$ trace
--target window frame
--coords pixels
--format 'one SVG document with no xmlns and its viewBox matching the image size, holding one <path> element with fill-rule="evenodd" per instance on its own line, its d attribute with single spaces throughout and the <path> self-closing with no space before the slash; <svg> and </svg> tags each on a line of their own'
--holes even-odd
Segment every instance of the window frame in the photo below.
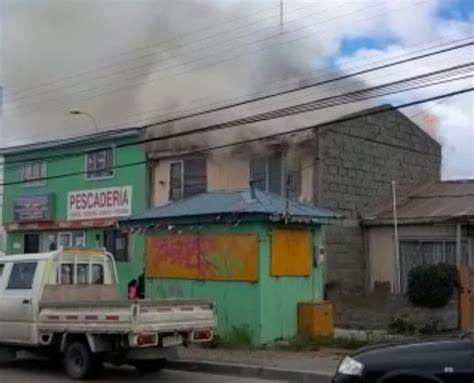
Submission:
<svg viewBox="0 0 474 383">
<path fill-rule="evenodd" d="M 115 173 L 116 155 L 114 146 L 110 146 L 106 147 L 93 149 L 86 151 L 84 155 L 84 172 L 86 181 L 91 181 L 111 179 L 115 177 Z M 108 151 L 110 150 L 112 154 L 112 174 L 103 176 L 94 176 L 93 174 L 97 172 L 103 170 L 97 170 L 97 169 L 89 171 L 88 168 L 88 156 L 93 153 L 96 153 L 104 151 Z"/>
<path fill-rule="evenodd" d="M 418 248 L 420 253 L 423 258 L 423 243 L 441 243 L 443 251 L 443 262 L 447 262 L 448 258 L 447 249 L 447 243 L 456 243 L 456 238 L 448 236 L 433 237 L 419 236 L 403 236 L 398 239 L 399 249 L 401 249 L 402 242 L 412 242 L 417 243 Z M 461 238 L 461 266 L 463 263 L 463 255 L 462 253 L 463 243 L 467 244 L 466 245 L 467 252 L 465 260 L 467 264 L 467 266 L 471 266 L 473 263 L 472 240 L 469 238 Z M 395 276 L 399 278 L 398 280 L 403 281 L 402 268 L 402 254 L 400 250 L 399 259 L 394 263 L 398 263 L 397 268 L 399 270 L 395 270 Z M 399 286 L 400 290 L 403 292 L 404 287 L 406 291 L 406 286 Z M 457 258 L 454 265 L 459 266 Z M 431 264 L 429 263 L 423 263 L 421 264 Z M 409 273 L 410 269 L 406 271 Z M 408 273 L 407 276 L 408 279 Z"/>
<path fill-rule="evenodd" d="M 6 284 L 5 290 L 31 290 L 34 288 L 35 280 L 37 274 L 38 268 L 38 262 L 36 261 L 27 261 L 23 262 L 14 262 L 11 267 L 10 274 L 8 280 Z M 16 266 L 19 265 L 26 265 L 24 264 L 34 265 L 34 269 L 32 278 L 31 279 L 29 287 L 11 287 L 12 276 L 14 275 L 14 271 Z"/>
<path fill-rule="evenodd" d="M 280 149 L 270 153 L 267 153 L 262 156 L 258 156 L 251 158 L 250 163 L 250 172 L 251 181 L 255 181 L 256 184 L 258 184 L 258 180 L 253 180 L 253 161 L 258 160 L 264 161 L 265 175 L 265 190 L 262 191 L 269 193 L 270 192 L 275 193 L 270 190 L 270 162 L 272 154 L 278 153 L 280 154 L 279 163 L 281 176 L 280 183 L 280 189 L 278 195 L 286 198 L 287 178 L 293 171 L 287 160 L 288 156 L 288 152 L 284 149 Z M 299 191 L 299 195 L 292 195 L 292 187 L 290 184 L 289 191 L 289 199 L 300 199 L 302 192 L 302 177 L 299 177 L 299 184 L 297 188 Z M 301 159 L 299 159 L 300 164 L 297 171 L 301 171 L 302 168 Z"/>
<path fill-rule="evenodd" d="M 207 193 L 208 187 L 207 160 L 207 157 L 203 156 L 194 156 L 192 157 L 187 157 L 170 161 L 168 165 L 168 201 L 178 201 L 201 193 L 191 194 L 192 195 L 186 195 L 186 167 L 185 165 L 187 161 L 200 160 L 204 161 L 205 169 L 204 175 L 205 179 L 205 189 L 202 193 Z M 171 169 L 173 164 L 180 164 L 181 168 L 181 198 L 177 199 L 173 199 L 171 195 L 171 189 L 172 191 L 171 182 Z"/>
<path fill-rule="evenodd" d="M 168 197 L 169 201 L 178 201 L 183 199 L 184 197 L 184 160 L 180 159 L 182 160 L 174 160 L 169 163 L 168 170 L 168 182 L 169 188 Z M 181 198 L 177 199 L 173 199 L 171 194 L 172 192 L 172 187 L 171 183 L 172 177 L 172 166 L 178 164 L 179 164 L 181 168 L 181 172 L 180 176 L 181 186 L 180 188 L 181 192 Z"/>
<path fill-rule="evenodd" d="M 45 237 L 44 238 L 44 243 L 40 244 L 44 251 L 47 252 L 51 251 L 48 247 L 48 236 L 52 234 L 55 238 L 56 248 L 57 250 L 61 245 L 59 239 L 61 235 L 68 235 L 70 240 L 70 246 L 66 246 L 66 247 L 70 247 L 77 248 L 75 247 L 84 248 L 86 247 L 86 232 L 83 230 L 70 230 L 72 231 L 48 232 L 44 233 Z M 83 246 L 76 246 L 73 242 L 74 238 L 74 234 L 80 234 L 83 240 Z"/>
<path fill-rule="evenodd" d="M 23 187 L 32 187 L 47 186 L 47 160 L 39 160 L 37 161 L 30 161 L 25 163 L 21 166 L 20 171 L 21 180 Z M 31 166 L 34 164 L 40 164 L 40 177 L 35 179 L 26 179 L 26 166 Z"/>
<path fill-rule="evenodd" d="M 133 238 L 128 234 L 124 234 L 126 239 L 126 243 L 124 248 L 126 253 L 126 259 L 118 259 L 117 256 L 116 246 L 117 244 L 117 237 L 116 233 L 123 231 L 120 229 L 108 229 L 104 230 L 103 237 L 103 245 L 107 252 L 110 252 L 117 263 L 125 263 L 133 261 L 133 256 L 132 252 L 133 246 Z M 107 235 L 113 235 L 113 247 L 114 247 L 113 251 L 109 251 L 112 249 L 107 248 Z"/>
</svg>

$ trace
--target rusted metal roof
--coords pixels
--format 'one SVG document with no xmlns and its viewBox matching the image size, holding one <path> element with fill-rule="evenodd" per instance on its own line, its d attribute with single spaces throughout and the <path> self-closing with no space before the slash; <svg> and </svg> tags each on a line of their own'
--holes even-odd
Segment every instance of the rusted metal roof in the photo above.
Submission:
<svg viewBox="0 0 474 383">
<path fill-rule="evenodd" d="M 398 222 L 401 224 L 415 223 L 456 222 L 464 222 L 474 220 L 474 179 L 470 180 L 440 181 L 424 185 L 400 198 L 397 207 Z M 367 225 L 387 224 L 393 222 L 393 206 L 389 204 L 364 217 L 363 223 Z"/>
</svg>

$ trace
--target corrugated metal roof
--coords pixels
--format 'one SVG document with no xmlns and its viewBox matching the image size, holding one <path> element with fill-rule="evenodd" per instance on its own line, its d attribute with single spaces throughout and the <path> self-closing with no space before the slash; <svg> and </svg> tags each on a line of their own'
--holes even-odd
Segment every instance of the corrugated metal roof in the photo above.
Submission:
<svg viewBox="0 0 474 383">
<path fill-rule="evenodd" d="M 283 197 L 272 193 L 268 193 L 255 189 L 253 198 L 250 189 L 245 190 L 229 191 L 219 191 L 200 194 L 178 201 L 169 203 L 163 206 L 154 208 L 120 221 L 125 224 L 132 224 L 137 222 L 150 221 L 161 221 L 165 220 L 171 223 L 173 219 L 192 217 L 213 216 L 230 214 L 247 215 L 265 215 L 274 220 L 280 219 L 285 216 L 287 200 Z M 340 218 L 336 213 L 307 204 L 292 200 L 288 201 L 288 212 L 289 220 L 296 221 L 294 220 L 312 221 L 334 219 Z"/>
<path fill-rule="evenodd" d="M 416 223 L 437 222 L 458 221 L 474 219 L 474 180 L 460 180 L 456 181 L 443 181 L 427 184 L 402 197 L 397 205 L 397 213 L 399 223 Z M 393 221 L 392 205 L 388 205 L 371 214 L 364 218 L 364 223 L 369 225 L 389 223 Z"/>
<path fill-rule="evenodd" d="M 47 141 L 33 143 L 4 148 L 0 148 L 0 155 L 18 154 L 29 151 L 36 150 L 82 144 L 84 143 L 97 142 L 103 141 L 112 138 L 124 138 L 140 134 L 141 128 L 131 127 L 133 128 L 127 128 L 116 130 L 109 130 L 83 135 Z"/>
</svg>

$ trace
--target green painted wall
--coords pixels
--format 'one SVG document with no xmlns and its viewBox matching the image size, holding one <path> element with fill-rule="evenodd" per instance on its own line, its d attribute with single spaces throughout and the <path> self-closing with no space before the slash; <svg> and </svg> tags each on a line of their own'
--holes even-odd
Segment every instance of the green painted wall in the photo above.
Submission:
<svg viewBox="0 0 474 383">
<path fill-rule="evenodd" d="M 232 328 L 246 326 L 252 331 L 254 344 L 261 344 L 268 343 L 281 338 L 288 338 L 295 335 L 297 331 L 297 303 L 302 301 L 321 300 L 322 294 L 322 271 L 320 267 L 315 267 L 313 277 L 270 277 L 270 253 L 272 224 L 262 223 L 244 223 L 236 227 L 227 227 L 223 225 L 207 225 L 200 229 L 192 230 L 183 229 L 183 233 L 218 234 L 232 234 L 257 233 L 259 238 L 258 250 L 259 254 L 258 273 L 258 283 L 238 282 L 204 281 L 181 279 L 147 279 L 147 297 L 159 298 L 194 297 L 211 299 L 217 304 L 218 323 L 217 333 L 222 336 L 228 335 Z M 321 225 L 313 228 L 313 238 L 314 248 L 320 245 L 321 235 Z M 162 231 L 155 234 L 170 235 L 168 231 Z"/>
<path fill-rule="evenodd" d="M 54 192 L 55 196 L 54 217 L 55 221 L 67 221 L 67 202 L 68 192 L 117 186 L 131 185 L 133 189 L 132 194 L 132 213 L 140 212 L 146 208 L 147 195 L 146 191 L 147 183 L 147 172 L 145 164 L 115 169 L 115 175 L 111 178 L 99 180 L 86 180 L 84 174 L 52 179 L 48 179 L 46 185 L 29 187 L 22 184 L 8 185 L 4 186 L 4 197 L 3 222 L 6 224 L 14 221 L 14 201 L 17 196 Z M 61 156 L 71 152 L 75 153 L 112 146 L 120 143 L 133 142 L 138 139 L 138 135 L 133 137 L 110 139 L 106 141 L 77 144 L 72 144 L 65 147 L 51 148 L 18 154 L 10 154 L 5 156 L 5 166 L 4 183 L 21 181 L 21 167 L 11 163 L 35 158 L 53 156 Z M 118 263 L 119 274 L 121 282 L 125 282 L 137 277 L 141 273 L 143 252 L 143 236 L 134 235 L 132 239 L 133 243 L 130 262 Z M 52 159 L 47 162 L 47 177 L 53 177 L 68 173 L 83 172 L 85 168 L 85 155 L 79 155 Z M 139 145 L 115 149 L 115 165 L 118 166 L 146 160 L 146 156 L 141 146 Z M 7 238 L 7 254 L 22 253 L 23 249 L 14 249 L 13 242 L 23 243 L 22 233 L 8 233 Z M 94 247 L 97 245 L 96 234 L 102 235 L 104 230 L 96 229 L 86 229 L 86 246 Z M 126 286 L 122 283 L 122 291 L 126 292 Z M 102 236 L 100 242 L 102 247 Z"/>
<path fill-rule="evenodd" d="M 260 305 L 259 283 L 240 282 L 203 281 L 180 279 L 147 279 L 146 292 L 147 296 L 159 298 L 182 297 L 192 297 L 209 299 L 217 305 L 218 325 L 217 332 L 221 335 L 228 334 L 233 326 L 239 327 L 248 326 L 252 332 L 257 337 L 260 331 L 259 309 Z M 257 233 L 259 237 L 259 252 L 262 243 L 260 239 L 266 235 L 265 227 L 258 223 L 249 223 L 226 229 L 225 225 L 207 225 L 199 229 L 185 231 L 186 233 L 203 234 L 236 234 Z M 168 231 L 156 233 L 170 235 Z"/>
<path fill-rule="evenodd" d="M 297 331 L 297 304 L 301 302 L 314 300 L 318 301 L 322 299 L 322 271 L 321 267 L 313 267 L 313 276 L 307 277 L 271 277 L 271 270 L 270 262 L 271 252 L 271 229 L 278 226 L 268 226 L 268 234 L 261 243 L 262 249 L 259 260 L 260 264 L 260 299 L 261 303 L 260 307 L 261 323 L 261 343 L 267 343 L 277 339 L 283 339 L 291 337 L 295 335 Z M 313 249 L 317 249 L 321 242 L 321 226 L 313 228 Z"/>
</svg>

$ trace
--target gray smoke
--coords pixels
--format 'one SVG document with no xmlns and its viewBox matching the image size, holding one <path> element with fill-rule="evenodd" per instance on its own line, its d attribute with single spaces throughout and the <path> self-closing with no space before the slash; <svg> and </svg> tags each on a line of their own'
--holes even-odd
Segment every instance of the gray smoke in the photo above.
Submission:
<svg viewBox="0 0 474 383">
<path fill-rule="evenodd" d="M 192 112 L 282 90 L 304 85 L 317 79 L 328 78 L 339 74 L 323 68 L 322 49 L 317 33 L 307 37 L 312 30 L 303 24 L 302 11 L 318 12 L 318 7 L 305 7 L 300 2 L 291 2 L 284 14 L 283 29 L 280 25 L 278 1 L 266 3 L 266 13 L 255 12 L 261 3 L 236 3 L 223 7 L 221 2 L 207 2 L 205 6 L 199 1 L 186 1 L 186 13 L 179 5 L 171 3 L 163 4 L 163 17 L 158 24 L 168 38 L 176 37 L 178 24 L 180 33 L 188 33 L 204 20 L 222 20 L 238 18 L 242 27 L 236 30 L 235 24 L 230 27 L 222 27 L 223 35 L 196 44 L 192 49 L 179 49 L 187 41 L 180 40 L 169 45 L 161 53 L 166 59 L 163 64 L 151 65 L 153 74 L 149 78 L 150 83 L 156 79 L 160 70 L 171 66 L 177 68 L 166 78 L 160 78 L 159 95 L 156 94 L 156 88 L 145 85 L 137 95 L 137 107 L 165 111 L 165 115 L 157 120 L 183 115 L 183 111 Z M 369 103 L 360 103 L 337 108 L 228 129 L 212 133 L 195 135 L 154 144 L 153 148 L 158 151 L 184 150 L 223 144 L 322 122 L 370 105 Z M 356 78 L 331 84 L 237 108 L 156 127 L 147 131 L 150 136 L 156 136 L 200 127 L 328 96 L 363 88 L 367 85 Z M 287 136 L 281 140 L 291 140 L 296 138 Z"/>
<path fill-rule="evenodd" d="M 324 22 L 323 9 L 319 4 L 285 0 L 283 29 L 280 27 L 279 0 L 264 2 L 197 0 L 150 2 L 146 1 L 124 2 L 92 1 L 3 1 L 2 36 L 5 55 L 2 54 L 2 75 L 7 95 L 4 110 L 3 136 L 21 138 L 18 143 L 75 135 L 79 132 L 93 132 L 93 126 L 87 118 L 69 116 L 68 109 L 80 109 L 92 115 L 100 129 L 110 129 L 141 125 L 274 91 L 290 88 L 314 79 L 338 74 L 325 70 Z M 152 146 L 156 150 L 187 149 L 225 143 L 320 122 L 360 109 L 369 104 L 360 103 L 317 112 L 219 131 L 211 134 L 190 136 Z M 364 83 L 354 79 L 242 107 L 150 129 L 147 134 L 154 136 L 203 126 L 365 87 Z M 11 88 L 25 91 L 7 96 Z M 125 55 L 121 53 L 130 50 L 135 53 Z M 103 63 L 117 63 L 105 67 Z"/>
</svg>

